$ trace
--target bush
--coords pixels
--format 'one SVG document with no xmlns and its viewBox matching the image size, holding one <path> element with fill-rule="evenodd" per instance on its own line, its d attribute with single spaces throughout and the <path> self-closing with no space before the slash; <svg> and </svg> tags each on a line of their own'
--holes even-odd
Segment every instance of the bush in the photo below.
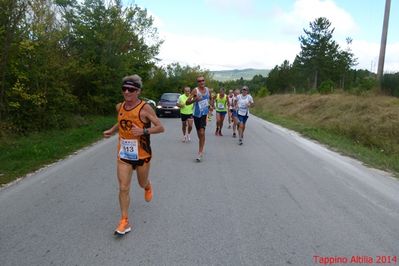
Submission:
<svg viewBox="0 0 399 266">
<path fill-rule="evenodd" d="M 389 92 L 392 96 L 399 97 L 399 71 L 398 73 L 392 74 L 386 74 L 383 76 L 382 85 L 382 89 L 385 91 Z"/>
<path fill-rule="evenodd" d="M 270 94 L 269 90 L 265 87 L 262 87 L 257 91 L 256 96 L 259 97 L 265 97 L 269 95 L 270 95 Z"/>
<path fill-rule="evenodd" d="M 334 90 L 335 85 L 333 81 L 329 80 L 325 80 L 327 81 L 324 81 L 320 84 L 319 91 L 321 94 L 325 94 L 332 93 Z"/>
<path fill-rule="evenodd" d="M 377 87 L 377 80 L 373 77 L 365 77 L 360 81 L 359 88 L 362 91 L 368 91 L 376 87 Z"/>
</svg>

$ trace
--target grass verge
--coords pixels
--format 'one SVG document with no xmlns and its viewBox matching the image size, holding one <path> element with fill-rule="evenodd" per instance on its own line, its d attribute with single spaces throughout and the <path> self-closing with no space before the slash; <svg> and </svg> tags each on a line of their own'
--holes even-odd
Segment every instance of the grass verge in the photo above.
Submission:
<svg viewBox="0 0 399 266">
<path fill-rule="evenodd" d="M 36 133 L 21 137 L 8 137 L 0 140 L 0 186 L 8 183 L 35 170 L 39 169 L 45 165 L 52 163 L 67 156 L 75 151 L 92 143 L 102 138 L 102 131 L 111 127 L 115 122 L 115 116 L 103 117 L 97 117 L 86 117 L 83 124 L 79 128 L 75 128 Z"/>
<path fill-rule="evenodd" d="M 355 139 L 349 137 L 338 133 L 333 130 L 319 127 L 303 121 L 299 121 L 296 119 L 277 114 L 271 113 L 255 107 L 252 113 L 266 120 L 297 132 L 307 137 L 318 141 L 329 146 L 329 148 L 340 153 L 357 159 L 369 166 L 373 167 L 393 173 L 397 177 L 399 177 L 399 157 L 389 154 L 384 153 L 384 151 L 379 148 L 366 146 L 360 143 Z"/>
</svg>

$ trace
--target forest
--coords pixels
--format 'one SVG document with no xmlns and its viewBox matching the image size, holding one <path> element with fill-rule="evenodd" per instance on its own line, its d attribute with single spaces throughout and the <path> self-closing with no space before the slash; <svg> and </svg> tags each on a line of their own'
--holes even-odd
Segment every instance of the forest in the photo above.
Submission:
<svg viewBox="0 0 399 266">
<path fill-rule="evenodd" d="M 73 0 L 2 0 L 0 6 L 0 137 L 10 132 L 23 135 L 32 132 L 73 127 L 77 121 L 88 115 L 107 115 L 113 113 L 115 104 L 121 100 L 120 86 L 122 77 L 132 74 L 139 74 L 144 80 L 142 96 L 156 100 L 164 92 L 180 92 L 184 86 L 194 87 L 197 75 L 204 75 L 207 80 L 207 86 L 217 90 L 221 87 L 228 89 L 239 88 L 244 85 L 249 86 L 253 95 L 263 97 L 271 94 L 288 93 L 332 93 L 338 90 L 358 94 L 379 88 L 385 94 L 399 97 L 399 73 L 390 73 L 384 75 L 381 85 L 377 82 L 375 73 L 364 70 L 355 69 L 356 57 L 352 52 L 350 47 L 352 40 L 347 37 L 345 48 L 340 47 L 333 37 L 334 29 L 328 19 L 321 17 L 309 23 L 309 26 L 298 39 L 301 50 L 292 63 L 286 60 L 272 69 L 267 77 L 256 75 L 250 80 L 240 79 L 222 82 L 213 79 L 211 71 L 197 66 L 183 66 L 178 63 L 161 66 L 160 61 L 157 57 L 163 41 L 148 11 L 135 5 L 124 6 L 121 0 L 108 1 L 96 0 L 77 1 Z"/>
</svg>

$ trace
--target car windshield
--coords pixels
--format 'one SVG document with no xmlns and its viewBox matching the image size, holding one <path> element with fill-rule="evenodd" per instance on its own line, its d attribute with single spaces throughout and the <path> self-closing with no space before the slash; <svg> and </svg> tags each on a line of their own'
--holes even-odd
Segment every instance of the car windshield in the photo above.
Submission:
<svg viewBox="0 0 399 266">
<path fill-rule="evenodd" d="M 165 101 L 176 102 L 178 99 L 180 95 L 176 93 L 166 93 L 161 96 L 161 100 Z"/>
</svg>

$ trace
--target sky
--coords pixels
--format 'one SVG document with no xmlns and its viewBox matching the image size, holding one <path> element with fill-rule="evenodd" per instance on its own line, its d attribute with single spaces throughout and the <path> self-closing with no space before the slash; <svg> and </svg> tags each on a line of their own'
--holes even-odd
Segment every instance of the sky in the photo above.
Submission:
<svg viewBox="0 0 399 266">
<path fill-rule="evenodd" d="M 377 71 L 385 4 L 385 0 L 185 0 L 125 0 L 125 3 L 136 4 L 142 8 L 146 8 L 149 13 L 154 19 L 154 25 L 158 30 L 160 38 L 164 41 L 160 49 L 159 57 L 161 66 L 176 62 L 194 67 L 199 65 L 202 69 L 215 70 L 225 70 L 251 68 L 264 69 L 271 69 L 287 60 L 292 63 L 300 50 L 299 36 L 304 35 L 304 29 L 309 29 L 309 23 L 320 17 L 326 17 L 332 24 L 331 29 L 335 28 L 333 38 L 339 44 L 342 49 L 347 49 L 346 37 L 350 37 L 353 41 L 349 47 L 357 58 L 358 64 L 355 68 L 368 70 L 373 72 Z M 399 16 L 399 0 L 392 0 L 388 32 L 384 72 L 399 72 Z"/>
</svg>

